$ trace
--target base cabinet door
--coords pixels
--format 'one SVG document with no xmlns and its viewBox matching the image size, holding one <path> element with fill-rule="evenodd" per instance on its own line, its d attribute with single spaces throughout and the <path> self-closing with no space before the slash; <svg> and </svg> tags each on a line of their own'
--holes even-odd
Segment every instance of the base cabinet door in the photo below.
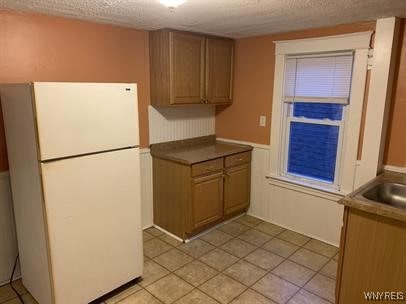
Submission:
<svg viewBox="0 0 406 304">
<path fill-rule="evenodd" d="M 217 220 L 223 217 L 223 173 L 219 173 L 203 177 L 193 179 L 192 184 L 192 226 L 192 230 L 200 227 Z"/>
<path fill-rule="evenodd" d="M 406 222 L 367 212 L 350 207 L 346 207 L 345 216 L 345 225 L 343 231 L 338 268 L 338 294 L 337 304 L 355 304 L 404 302 L 406 287 L 405 275 L 406 271 Z"/>
<path fill-rule="evenodd" d="M 224 214 L 229 214 L 239 210 L 247 208 L 249 204 L 250 200 L 250 177 L 251 175 L 250 164 L 243 165 L 226 169 L 225 173 L 224 192 Z"/>
</svg>

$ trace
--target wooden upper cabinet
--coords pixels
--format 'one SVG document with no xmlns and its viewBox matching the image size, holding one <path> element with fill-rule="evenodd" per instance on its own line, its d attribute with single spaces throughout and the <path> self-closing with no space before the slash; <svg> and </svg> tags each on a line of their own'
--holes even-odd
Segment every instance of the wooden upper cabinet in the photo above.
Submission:
<svg viewBox="0 0 406 304">
<path fill-rule="evenodd" d="M 194 104 L 204 102 L 204 52 L 205 40 L 203 36 L 173 32 L 169 32 L 170 50 L 170 96 L 170 104 Z"/>
<path fill-rule="evenodd" d="M 231 103 L 234 40 L 184 32 L 164 29 L 150 32 L 150 71 L 151 101 L 152 105 L 162 106 L 209 103 L 214 104 L 222 104 Z"/>
<path fill-rule="evenodd" d="M 214 38 L 207 38 L 206 43 L 206 95 L 207 103 L 214 104 L 223 104 L 232 102 L 232 84 L 233 74 L 234 52 L 234 41 L 228 39 Z"/>
</svg>

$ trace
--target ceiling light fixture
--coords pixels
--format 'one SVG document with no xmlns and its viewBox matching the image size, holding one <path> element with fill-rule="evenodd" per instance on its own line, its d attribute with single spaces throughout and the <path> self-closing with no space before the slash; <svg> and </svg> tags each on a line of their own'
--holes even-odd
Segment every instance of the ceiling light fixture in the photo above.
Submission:
<svg viewBox="0 0 406 304">
<path fill-rule="evenodd" d="M 187 1 L 185 0 L 158 0 L 160 3 L 167 7 L 171 9 L 173 9 L 177 7 Z"/>
</svg>

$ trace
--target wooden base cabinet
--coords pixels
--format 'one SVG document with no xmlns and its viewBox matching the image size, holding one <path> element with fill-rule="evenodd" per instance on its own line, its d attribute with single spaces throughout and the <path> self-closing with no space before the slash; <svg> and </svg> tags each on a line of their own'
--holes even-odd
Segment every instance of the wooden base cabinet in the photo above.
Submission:
<svg viewBox="0 0 406 304">
<path fill-rule="evenodd" d="M 243 165 L 226 169 L 224 174 L 225 176 L 224 189 L 224 211 L 225 215 L 233 213 L 238 210 L 247 209 L 250 201 L 250 187 L 245 186 L 250 184 L 251 176 L 251 169 L 250 165 Z"/>
<path fill-rule="evenodd" d="M 188 232 L 190 233 L 194 230 L 216 221 L 223 217 L 223 173 L 218 173 L 206 176 L 192 179 L 192 198 L 191 202 L 192 204 L 192 224 Z"/>
<path fill-rule="evenodd" d="M 236 154 L 190 165 L 186 165 L 167 160 L 154 157 L 153 164 L 154 224 L 181 238 L 186 239 L 236 215 L 245 212 L 249 206 L 250 201 L 251 171 L 251 151 Z"/>
<path fill-rule="evenodd" d="M 345 206 L 343 230 L 342 231 L 336 284 L 336 304 L 359 304 L 372 302 L 366 299 L 366 295 L 372 296 L 371 292 L 381 293 L 381 300 L 374 299 L 373 303 L 387 303 L 391 301 L 405 301 L 406 293 L 406 222 L 396 220 Z"/>
</svg>

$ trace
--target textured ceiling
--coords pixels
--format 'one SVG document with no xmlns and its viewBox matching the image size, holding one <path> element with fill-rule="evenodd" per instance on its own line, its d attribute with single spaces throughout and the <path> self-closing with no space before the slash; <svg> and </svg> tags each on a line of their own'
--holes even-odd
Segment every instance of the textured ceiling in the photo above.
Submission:
<svg viewBox="0 0 406 304">
<path fill-rule="evenodd" d="M 38 12 L 55 15 L 113 24 L 148 30 L 166 27 L 215 34 L 232 37 L 243 37 L 325 26 L 361 21 L 372 20 L 382 17 L 395 16 L 406 17 L 406 0 L 189 0 L 174 10 L 170 10 L 162 5 L 156 0 L 0 0 L 0 8 L 4 8 Z"/>
</svg>

